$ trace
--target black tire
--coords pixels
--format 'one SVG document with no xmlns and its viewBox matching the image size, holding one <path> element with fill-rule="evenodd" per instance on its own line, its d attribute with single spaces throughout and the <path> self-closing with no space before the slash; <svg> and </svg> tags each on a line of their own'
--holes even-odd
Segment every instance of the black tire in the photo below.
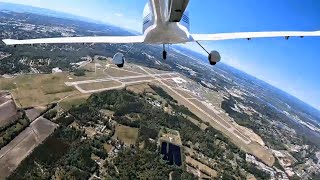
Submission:
<svg viewBox="0 0 320 180">
<path fill-rule="evenodd" d="M 167 58 L 167 52 L 165 51 L 163 51 L 163 60 L 166 60 Z"/>
<path fill-rule="evenodd" d="M 122 64 L 117 64 L 117 67 L 121 68 L 124 67 L 124 63 Z"/>
</svg>

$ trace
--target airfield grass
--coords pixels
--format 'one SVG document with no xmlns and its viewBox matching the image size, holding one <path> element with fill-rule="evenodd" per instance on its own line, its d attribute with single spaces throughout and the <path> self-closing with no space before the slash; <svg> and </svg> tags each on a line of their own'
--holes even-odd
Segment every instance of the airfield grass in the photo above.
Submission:
<svg viewBox="0 0 320 180">
<path fill-rule="evenodd" d="M 11 90 L 16 88 L 16 86 L 12 80 L 13 79 L 4 78 L 0 78 L 0 90 Z"/>
<path fill-rule="evenodd" d="M 18 76 L 13 80 L 16 85 L 16 89 L 12 90 L 13 96 L 18 104 L 19 105 L 24 108 L 26 107 L 30 107 L 49 104 L 57 101 L 69 95 L 73 94 L 77 92 L 73 87 L 68 87 L 63 83 L 68 80 L 67 73 L 60 73 L 56 74 L 50 74 L 24 75 Z"/>
<path fill-rule="evenodd" d="M 95 63 L 89 63 L 86 65 L 82 67 L 82 68 L 86 70 L 86 75 L 82 77 L 77 77 L 84 80 L 88 80 L 86 79 L 94 77 L 98 78 L 102 77 L 106 77 L 107 75 L 104 71 L 104 70 L 106 67 L 107 63 L 105 61 L 95 60 Z M 95 65 L 96 63 L 102 65 L 99 67 L 98 65 L 96 69 L 95 70 Z"/>
<path fill-rule="evenodd" d="M 67 98 L 63 100 L 59 103 L 60 107 L 64 109 L 64 110 L 68 110 L 72 108 L 73 106 L 77 106 L 85 103 L 86 101 L 90 96 L 90 94 L 75 94 L 77 95 L 72 95 L 72 96 Z"/>
<path fill-rule="evenodd" d="M 132 70 L 128 71 L 123 69 L 123 70 L 118 68 L 112 67 L 108 68 L 104 71 L 107 75 L 114 77 L 121 77 L 134 76 L 141 75 L 140 73 L 132 72 L 130 71 Z"/>
<path fill-rule="evenodd" d="M 122 125 L 117 125 L 116 128 L 114 138 L 118 138 L 119 139 L 127 145 L 133 145 L 135 144 L 138 137 L 138 128 L 134 128 Z"/>
<path fill-rule="evenodd" d="M 139 73 L 130 72 L 116 68 L 114 65 L 110 65 L 111 68 L 106 69 L 107 61 L 96 60 L 94 63 L 90 63 L 82 67 L 87 70 L 85 76 L 76 76 L 71 72 L 66 72 L 54 74 L 35 74 L 19 75 L 14 78 L 0 78 L 0 90 L 11 91 L 14 98 L 20 108 L 32 107 L 34 106 L 45 105 L 56 102 L 68 96 L 79 93 L 74 87 L 69 87 L 65 85 L 65 82 L 69 82 L 87 80 L 106 78 L 111 76 L 116 77 L 130 76 L 139 75 Z M 101 89 L 119 85 L 121 83 L 113 81 L 108 82 L 96 83 L 92 83 L 85 85 L 80 86 L 86 90 L 90 90 Z M 95 63 L 97 63 L 101 64 L 101 67 L 97 67 L 97 71 L 95 72 Z M 130 69 L 130 71 L 135 71 L 134 69 Z"/>
<path fill-rule="evenodd" d="M 93 90 L 97 90 L 102 89 L 109 88 L 117 86 L 120 86 L 121 84 L 120 82 L 114 81 L 104 81 L 100 82 L 96 82 L 92 83 L 81 84 L 77 85 L 84 90 L 88 91 Z"/>
</svg>

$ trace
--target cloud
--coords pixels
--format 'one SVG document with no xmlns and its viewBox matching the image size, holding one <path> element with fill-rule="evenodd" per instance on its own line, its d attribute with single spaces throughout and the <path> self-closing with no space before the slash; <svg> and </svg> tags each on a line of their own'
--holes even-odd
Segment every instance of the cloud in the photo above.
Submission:
<svg viewBox="0 0 320 180">
<path fill-rule="evenodd" d="M 121 13 L 114 13 L 115 16 L 119 17 L 123 17 L 123 14 Z"/>
</svg>

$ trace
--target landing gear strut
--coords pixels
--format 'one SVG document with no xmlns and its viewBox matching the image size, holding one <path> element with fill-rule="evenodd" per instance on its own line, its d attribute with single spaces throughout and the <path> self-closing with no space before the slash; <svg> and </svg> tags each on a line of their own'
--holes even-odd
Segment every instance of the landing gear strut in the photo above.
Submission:
<svg viewBox="0 0 320 180">
<path fill-rule="evenodd" d="M 163 51 L 162 56 L 163 54 L 163 60 L 166 60 L 167 57 L 167 53 L 165 49 L 165 44 L 163 44 Z"/>
</svg>

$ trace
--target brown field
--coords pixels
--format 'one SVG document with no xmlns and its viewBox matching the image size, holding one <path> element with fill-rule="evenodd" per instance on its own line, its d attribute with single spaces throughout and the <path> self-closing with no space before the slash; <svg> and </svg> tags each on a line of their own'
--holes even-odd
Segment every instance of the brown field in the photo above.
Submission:
<svg viewBox="0 0 320 180">
<path fill-rule="evenodd" d="M 266 149 L 262 146 L 256 142 L 252 141 L 248 144 L 238 138 L 234 133 L 229 131 L 216 122 L 217 119 L 213 119 L 202 112 L 197 108 L 184 99 L 180 96 L 167 87 L 165 86 L 161 86 L 165 91 L 181 104 L 185 106 L 203 121 L 205 122 L 209 122 L 212 127 L 218 130 L 232 142 L 240 148 L 246 152 L 247 152 L 255 156 L 261 160 L 266 164 L 271 165 L 274 163 L 275 159 L 270 151 Z M 200 109 L 208 111 L 208 108 L 199 101 L 195 104 L 198 105 L 198 102 L 202 104 L 200 104 Z M 242 137 L 241 133 L 239 131 L 235 132 L 241 137 Z M 209 112 L 211 116 L 212 115 L 215 117 L 213 112 Z M 248 138 L 244 139 L 248 141 Z M 231 127 L 230 124 L 229 127 Z"/>
<path fill-rule="evenodd" d="M 77 106 L 85 103 L 86 101 L 90 96 L 90 94 L 78 94 L 74 95 L 65 99 L 60 102 L 59 103 L 60 107 L 64 109 L 64 110 L 68 110 L 72 108 L 72 106 Z"/>
<path fill-rule="evenodd" d="M 31 128 L 27 128 L 22 132 L 12 141 L 6 146 L 0 150 L 0 179 L 4 179 L 12 173 L 18 166 L 23 159 L 27 157 L 38 144 L 38 143 Z"/>
<path fill-rule="evenodd" d="M 42 118 L 35 121 L 27 128 L 22 132 L 7 145 L 0 150 L 0 179 L 5 179 L 5 177 L 9 176 L 11 172 L 13 172 L 17 168 L 21 161 L 29 155 L 35 147 L 39 145 L 42 141 L 52 133 L 57 126 L 57 125 L 47 120 Z"/>
<path fill-rule="evenodd" d="M 126 126 L 121 125 L 117 125 L 116 128 L 114 138 L 118 138 L 119 139 L 127 145 L 133 145 L 135 144 L 138 137 L 138 128 L 134 128 Z"/>
<path fill-rule="evenodd" d="M 58 125 L 42 117 L 41 117 L 37 119 L 32 123 L 29 125 L 32 127 L 33 131 L 37 137 L 38 140 L 42 142 L 45 139 L 53 132 Z"/>
<path fill-rule="evenodd" d="M 156 94 L 153 89 L 151 89 L 149 85 L 145 83 L 139 83 L 141 84 L 131 85 L 126 87 L 126 90 L 132 92 L 136 94 L 142 94 L 146 92 L 147 93 L 149 93 Z"/>
<path fill-rule="evenodd" d="M 84 90 L 90 91 L 91 90 L 97 90 L 102 89 L 109 88 L 117 86 L 121 86 L 121 83 L 120 83 L 116 81 L 104 81 L 100 82 L 96 82 L 92 83 L 81 84 L 77 85 Z"/>
<path fill-rule="evenodd" d="M 18 119 L 19 115 L 18 111 L 17 113 L 17 108 L 13 100 L 9 100 L 0 105 L 0 127 L 3 127 L 13 122 Z"/>
<path fill-rule="evenodd" d="M 189 156 L 186 156 L 186 160 L 185 160 L 187 164 L 191 165 L 193 167 L 198 167 L 198 168 L 200 171 L 205 173 L 206 174 L 211 176 L 212 177 L 217 177 L 217 172 L 204 164 L 203 164 L 200 162 L 196 160 Z"/>
<path fill-rule="evenodd" d="M 30 121 L 34 121 L 36 118 L 40 116 L 40 114 L 44 112 L 47 108 L 46 106 L 38 106 L 40 107 L 36 107 L 26 110 L 25 111 L 27 116 Z"/>
<path fill-rule="evenodd" d="M 103 143 L 104 148 L 107 153 L 114 147 L 110 144 L 105 143 L 104 145 Z"/>
<path fill-rule="evenodd" d="M 13 81 L 13 79 L 5 78 L 0 78 L 0 90 L 11 90 L 16 88 L 16 86 Z"/>
<path fill-rule="evenodd" d="M 120 77 L 135 76 L 140 75 L 142 74 L 130 72 L 123 70 L 122 70 L 118 68 L 109 68 L 105 70 L 105 74 L 113 77 Z"/>
</svg>

